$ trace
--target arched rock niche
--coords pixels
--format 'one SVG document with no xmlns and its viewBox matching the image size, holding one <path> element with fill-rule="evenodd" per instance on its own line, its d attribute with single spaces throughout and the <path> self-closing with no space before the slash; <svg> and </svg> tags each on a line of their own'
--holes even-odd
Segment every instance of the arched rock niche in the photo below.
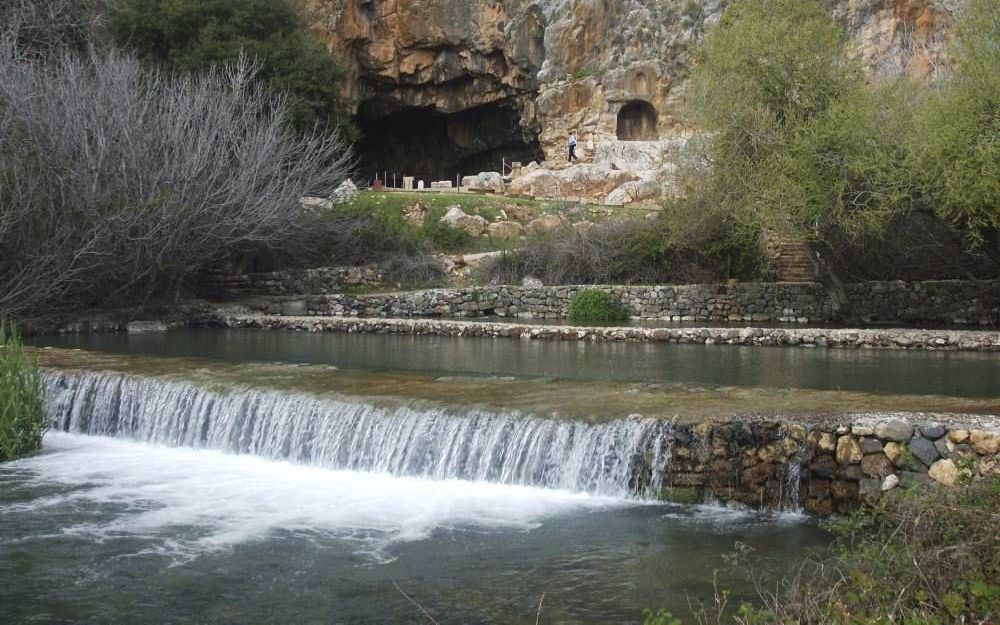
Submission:
<svg viewBox="0 0 1000 625">
<path fill-rule="evenodd" d="M 634 100 L 625 104 L 619 112 L 617 122 L 617 138 L 622 141 L 651 141 L 657 139 L 658 113 L 652 104 L 643 100 Z"/>
</svg>

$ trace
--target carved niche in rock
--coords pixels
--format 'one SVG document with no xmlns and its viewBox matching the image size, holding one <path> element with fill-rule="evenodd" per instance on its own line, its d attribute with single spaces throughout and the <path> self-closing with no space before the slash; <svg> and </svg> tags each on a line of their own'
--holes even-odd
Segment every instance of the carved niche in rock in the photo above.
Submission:
<svg viewBox="0 0 1000 625">
<path fill-rule="evenodd" d="M 620 141 L 652 141 L 657 139 L 658 113 L 651 103 L 643 100 L 634 100 L 625 104 L 618 114 L 617 127 L 617 136 Z"/>
</svg>

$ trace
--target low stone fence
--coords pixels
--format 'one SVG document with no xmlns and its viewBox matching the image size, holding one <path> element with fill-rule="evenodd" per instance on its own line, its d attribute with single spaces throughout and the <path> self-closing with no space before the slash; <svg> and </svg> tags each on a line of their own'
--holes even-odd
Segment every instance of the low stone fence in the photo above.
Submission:
<svg viewBox="0 0 1000 625">
<path fill-rule="evenodd" d="M 749 283 L 732 285 L 548 287 L 489 286 L 383 294 L 353 295 L 346 294 L 314 295 L 288 300 L 262 300 L 246 302 L 253 311 L 270 314 L 370 317 L 447 316 L 495 316 L 517 318 L 559 319 L 566 317 L 570 301 L 582 289 L 595 288 L 612 293 L 626 305 L 634 318 L 690 322 L 777 323 L 824 324 L 836 321 L 831 298 L 826 288 L 819 283 Z M 933 282 L 872 282 L 849 285 L 848 292 L 855 310 L 864 323 L 983 325 L 1000 323 L 1000 281 L 937 281 Z"/>
<path fill-rule="evenodd" d="M 960 330 L 855 329 L 797 328 L 727 328 L 723 327 L 691 328 L 587 327 L 445 320 L 290 316 L 217 311 L 192 319 L 194 325 L 235 328 L 296 330 L 297 331 L 419 335 L 430 336 L 516 338 L 527 340 L 571 340 L 605 342 L 639 342 L 685 344 L 705 344 L 862 348 L 915 349 L 978 351 L 1000 351 L 1000 332 Z"/>
<path fill-rule="evenodd" d="M 745 420 L 677 426 L 674 435 L 669 483 L 664 485 L 663 498 L 680 502 L 699 502 L 707 499 L 741 502 L 751 506 L 786 510 L 799 508 L 820 515 L 849 511 L 863 502 L 874 503 L 885 493 L 900 486 L 934 483 L 945 486 L 960 486 L 988 476 L 1000 475 L 1000 433 L 986 429 L 929 422 L 916 426 L 907 414 L 901 418 L 875 419 L 868 417 L 853 422 L 816 424 L 812 427 L 769 420 Z"/>
</svg>

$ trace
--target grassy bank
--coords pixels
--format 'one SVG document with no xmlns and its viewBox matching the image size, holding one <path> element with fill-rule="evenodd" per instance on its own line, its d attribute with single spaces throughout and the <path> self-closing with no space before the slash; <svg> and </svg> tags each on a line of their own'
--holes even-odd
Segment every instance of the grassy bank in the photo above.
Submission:
<svg viewBox="0 0 1000 625">
<path fill-rule="evenodd" d="M 762 579 L 755 571 L 755 554 L 739 543 L 732 558 L 733 568 L 747 573 L 756 587 L 761 600 L 755 604 L 729 605 L 727 591 L 719 589 L 712 601 L 691 603 L 698 624 L 770 625 L 775 623 L 795 625 L 834 624 L 843 625 L 886 624 L 929 625 L 943 623 L 995 623 L 1000 616 L 1000 475 L 960 488 L 944 488 L 928 485 L 893 491 L 879 502 L 828 526 L 837 538 L 827 555 L 805 560 L 791 574 L 779 580 Z M 683 622 L 665 610 L 646 612 L 645 625 L 679 625 Z"/>
<path fill-rule="evenodd" d="M 20 336 L 16 330 L 0 324 L 0 462 L 14 460 L 36 451 L 41 447 L 45 426 L 44 392 L 36 363 L 25 355 Z"/>
</svg>

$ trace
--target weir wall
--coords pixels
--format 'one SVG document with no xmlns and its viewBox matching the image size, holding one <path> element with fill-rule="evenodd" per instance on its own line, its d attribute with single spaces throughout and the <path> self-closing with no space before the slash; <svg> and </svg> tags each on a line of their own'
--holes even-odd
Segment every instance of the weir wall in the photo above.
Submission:
<svg viewBox="0 0 1000 625">
<path fill-rule="evenodd" d="M 903 416 L 883 419 L 837 420 L 809 426 L 772 420 L 743 420 L 678 426 L 675 431 L 670 474 L 663 492 L 664 499 L 689 503 L 705 501 L 740 502 L 756 508 L 791 509 L 799 507 L 818 516 L 850 511 L 863 503 L 875 503 L 883 494 L 896 488 L 922 484 L 933 487 L 958 487 L 986 477 L 1000 475 L 1000 435 L 993 431 L 930 422 L 917 426 L 912 419 Z"/>
</svg>

